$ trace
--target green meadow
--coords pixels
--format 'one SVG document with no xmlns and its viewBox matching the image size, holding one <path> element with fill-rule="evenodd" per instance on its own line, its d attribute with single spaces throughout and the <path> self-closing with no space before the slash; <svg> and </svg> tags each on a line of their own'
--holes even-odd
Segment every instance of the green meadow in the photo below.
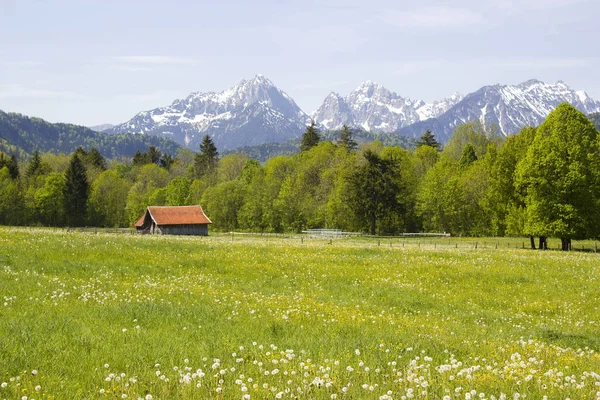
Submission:
<svg viewBox="0 0 600 400">
<path fill-rule="evenodd" d="M 493 239 L 462 240 L 306 239 L 266 236 L 169 237 L 0 227 L 0 399 L 203 399 L 208 398 L 241 399 L 297 398 L 316 399 L 600 399 L 600 254 L 588 252 L 534 251 L 520 248 L 521 240 L 497 242 Z"/>
</svg>

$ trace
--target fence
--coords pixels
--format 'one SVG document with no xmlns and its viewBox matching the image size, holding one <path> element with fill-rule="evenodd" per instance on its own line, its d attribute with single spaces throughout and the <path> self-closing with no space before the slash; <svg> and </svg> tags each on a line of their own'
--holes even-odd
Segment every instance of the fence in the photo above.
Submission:
<svg viewBox="0 0 600 400">
<path fill-rule="evenodd" d="M 211 233 L 208 239 L 219 240 L 226 239 L 231 241 L 263 239 L 267 242 L 278 240 L 299 241 L 300 244 L 340 244 L 397 248 L 413 248 L 434 250 L 439 249 L 494 249 L 498 250 L 505 249 L 530 249 L 529 239 L 519 238 L 471 238 L 453 237 L 445 233 L 405 233 L 394 236 L 371 236 L 356 232 L 346 232 L 334 229 L 315 229 L 296 234 L 283 233 L 245 232 Z M 28 229 L 41 229 L 64 230 L 70 232 L 118 234 L 123 235 L 127 234 L 132 235 L 136 234 L 136 230 L 131 228 L 97 228 L 93 227 L 45 228 L 37 228 L 31 227 Z M 598 253 L 598 242 L 588 240 L 573 241 L 570 250 Z M 561 250 L 562 246 L 560 239 L 548 238 L 545 250 Z"/>
</svg>

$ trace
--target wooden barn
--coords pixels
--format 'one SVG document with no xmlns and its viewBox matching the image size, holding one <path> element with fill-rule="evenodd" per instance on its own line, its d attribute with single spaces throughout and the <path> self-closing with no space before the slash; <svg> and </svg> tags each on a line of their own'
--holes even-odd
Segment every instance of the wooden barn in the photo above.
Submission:
<svg viewBox="0 0 600 400">
<path fill-rule="evenodd" d="M 194 235 L 208 236 L 208 225 L 212 223 L 206 216 L 200 206 L 195 206 L 149 206 L 144 214 L 135 224 L 137 233 L 146 234 Z"/>
</svg>

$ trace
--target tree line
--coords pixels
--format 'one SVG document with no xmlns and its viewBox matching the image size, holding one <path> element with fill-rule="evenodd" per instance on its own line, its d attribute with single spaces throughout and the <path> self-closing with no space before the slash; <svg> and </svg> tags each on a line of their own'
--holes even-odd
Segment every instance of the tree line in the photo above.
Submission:
<svg viewBox="0 0 600 400">
<path fill-rule="evenodd" d="M 222 231 L 297 232 L 310 228 L 333 228 L 384 235 L 406 232 L 441 232 L 467 236 L 530 236 L 532 247 L 545 247 L 547 237 L 561 237 L 564 249 L 569 249 L 571 239 L 600 238 L 600 160 L 598 131 L 586 116 L 566 103 L 558 106 L 539 127 L 528 127 L 506 138 L 476 121 L 458 126 L 443 149 L 430 131 L 424 132 L 414 150 L 382 145 L 379 141 L 358 146 L 349 127 L 344 127 L 335 141 L 324 141 L 315 124 L 308 126 L 301 140 L 301 152 L 295 155 L 273 157 L 262 164 L 240 152 L 221 157 L 210 136 L 205 136 L 198 153 L 180 148 L 174 157 L 154 147 L 125 161 L 107 160 L 94 148 L 88 151 L 80 148 L 69 156 L 35 152 L 29 163 L 19 163 L 15 158 L 0 154 L 0 224 L 20 225 L 129 227 L 141 216 L 148 205 L 201 205 L 213 223 L 211 228 Z"/>
</svg>

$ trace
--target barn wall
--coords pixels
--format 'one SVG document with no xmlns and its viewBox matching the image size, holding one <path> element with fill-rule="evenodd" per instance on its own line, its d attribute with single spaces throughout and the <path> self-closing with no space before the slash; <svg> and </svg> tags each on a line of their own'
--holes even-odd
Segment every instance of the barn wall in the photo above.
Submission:
<svg viewBox="0 0 600 400">
<path fill-rule="evenodd" d="M 189 224 L 187 225 L 162 225 L 157 229 L 157 233 L 163 234 L 176 235 L 191 235 L 208 236 L 208 224 Z"/>
</svg>

